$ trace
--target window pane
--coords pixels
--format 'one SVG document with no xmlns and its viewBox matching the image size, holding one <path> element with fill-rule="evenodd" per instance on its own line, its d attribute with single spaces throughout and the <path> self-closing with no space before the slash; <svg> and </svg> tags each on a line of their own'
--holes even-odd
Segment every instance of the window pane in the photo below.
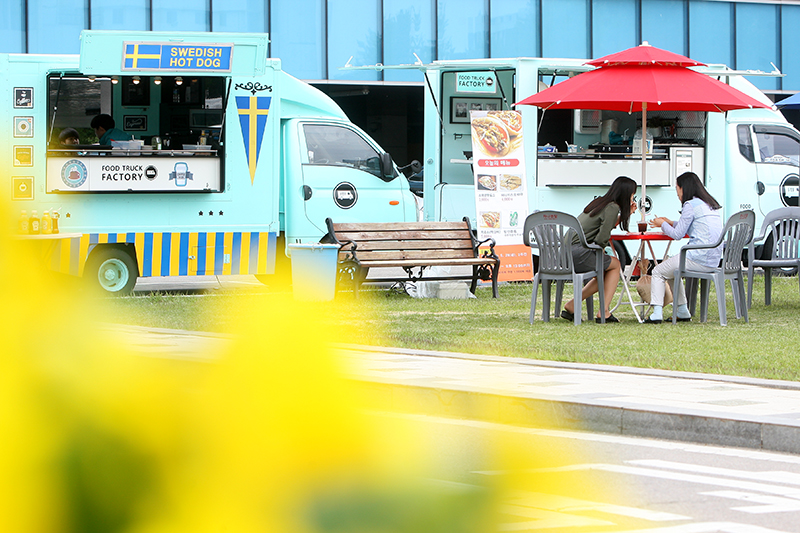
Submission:
<svg viewBox="0 0 800 533">
<path fill-rule="evenodd" d="M 519 57 L 536 57 L 540 55 L 539 46 L 538 23 L 538 0 L 491 0 L 491 56 L 496 58 Z"/>
<path fill-rule="evenodd" d="M 240 0 L 235 2 L 215 2 L 213 8 L 213 31 L 218 32 L 241 32 L 268 33 L 266 7 L 266 2 L 262 0 Z"/>
<path fill-rule="evenodd" d="M 545 57 L 587 58 L 589 54 L 588 19 L 588 0 L 542 0 L 542 19 L 543 49 L 541 54 Z"/>
<path fill-rule="evenodd" d="M 795 90 L 800 88 L 800 50 L 797 45 L 796 30 L 800 24 L 800 6 L 790 6 L 786 5 L 781 7 L 782 41 L 782 55 L 780 67 L 782 71 L 786 76 L 781 81 L 783 90 Z"/>
<path fill-rule="evenodd" d="M 323 0 L 294 0 L 290 2 L 278 2 L 272 4 L 270 26 L 271 30 L 271 57 L 281 58 L 283 70 L 300 79 L 324 79 L 326 76 L 324 60 L 324 46 L 325 41 Z"/>
<path fill-rule="evenodd" d="M 149 0 L 92 0 L 91 9 L 91 23 L 92 29 L 111 30 L 149 30 Z"/>
<path fill-rule="evenodd" d="M 642 3 L 642 40 L 654 46 L 679 54 L 687 55 L 685 36 L 687 27 L 686 14 L 686 0 L 653 0 Z"/>
<path fill-rule="evenodd" d="M 352 55 L 352 65 L 371 65 L 382 62 L 380 50 L 382 35 L 381 28 L 380 3 L 374 0 L 350 0 L 346 2 L 328 2 L 328 79 L 380 80 L 380 73 L 371 71 L 340 71 L 339 67 L 344 66 Z"/>
<path fill-rule="evenodd" d="M 305 125 L 304 129 L 309 163 L 321 165 L 346 166 L 366 171 L 380 177 L 380 158 L 378 152 L 361 137 L 351 130 L 346 128 L 335 126 Z"/>
<path fill-rule="evenodd" d="M 689 45 L 691 58 L 706 63 L 721 63 L 732 67 L 736 64 L 733 52 L 733 8 L 732 4 L 721 2 L 690 2 L 689 26 L 690 38 Z"/>
<path fill-rule="evenodd" d="M 752 141 L 750 133 L 750 127 L 747 125 L 737 125 L 737 131 L 738 143 L 740 152 L 747 160 L 752 162 L 755 161 L 753 150 Z"/>
<path fill-rule="evenodd" d="M 800 161 L 800 145 L 796 139 L 787 135 L 783 135 L 778 132 L 772 132 L 770 133 L 757 133 L 757 137 L 758 145 L 762 162 L 783 164 L 797 166 Z"/>
<path fill-rule="evenodd" d="M 29 0 L 29 53 L 79 53 L 80 47 L 80 31 L 86 27 L 87 13 L 86 0 Z"/>
<path fill-rule="evenodd" d="M 439 0 L 438 7 L 438 59 L 465 59 L 484 58 L 488 56 L 488 17 L 486 0 Z"/>
<path fill-rule="evenodd" d="M 110 109 L 103 109 L 103 103 L 110 101 L 109 97 L 112 91 L 110 79 L 89 82 L 86 78 L 75 78 L 65 77 L 60 79 L 53 75 L 49 80 L 48 130 L 52 123 L 54 130 L 53 139 L 57 139 L 58 133 L 65 128 L 72 128 L 78 130 L 82 145 L 97 142 L 97 138 L 90 126 L 92 118 L 101 112 L 110 113 Z M 54 118 L 55 104 L 57 100 L 58 108 Z"/>
<path fill-rule="evenodd" d="M 384 64 L 390 65 L 415 63 L 416 59 L 413 55 L 415 52 L 424 63 L 430 63 L 435 59 L 434 52 L 435 43 L 433 21 L 435 17 L 435 5 L 434 0 L 384 0 Z M 384 71 L 384 79 L 388 81 L 422 81 L 422 75 L 417 71 L 390 71 Z"/>
<path fill-rule="evenodd" d="M 25 47 L 24 20 L 23 6 L 23 2 L 3 2 L 0 6 L 0 32 L 4 37 L 0 42 L 0 53 L 25 53 Z"/>
<path fill-rule="evenodd" d="M 636 0 L 607 0 L 603 2 L 594 2 L 592 21 L 593 25 L 592 44 L 592 57 L 597 58 L 624 50 L 638 45 L 637 38 L 638 14 Z"/>
<path fill-rule="evenodd" d="M 778 55 L 777 25 L 779 20 L 777 15 L 779 7 L 771 5 L 736 3 L 736 69 L 750 69 L 772 71 L 772 62 L 780 68 L 780 59 Z M 769 77 L 752 77 L 748 79 L 757 87 L 762 90 L 777 89 L 779 85 L 778 79 Z"/>
<path fill-rule="evenodd" d="M 209 9 L 208 0 L 202 0 L 195 2 L 186 2 L 182 0 L 161 0 L 153 3 L 153 31 L 209 31 Z"/>
</svg>

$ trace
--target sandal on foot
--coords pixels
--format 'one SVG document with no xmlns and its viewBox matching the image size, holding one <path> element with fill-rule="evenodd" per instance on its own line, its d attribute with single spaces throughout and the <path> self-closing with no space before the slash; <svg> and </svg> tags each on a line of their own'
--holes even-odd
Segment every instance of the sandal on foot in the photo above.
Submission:
<svg viewBox="0 0 800 533">
<path fill-rule="evenodd" d="M 565 309 L 563 309 L 560 315 L 561 318 L 566 320 L 573 321 L 574 321 L 574 313 L 571 313 Z"/>
<path fill-rule="evenodd" d="M 609 316 L 605 318 L 605 322 L 608 323 L 619 323 L 620 321 L 612 314 L 609 315 Z M 601 321 L 600 317 L 595 317 L 595 322 L 597 323 L 601 323 Z"/>
<path fill-rule="evenodd" d="M 654 319 L 646 318 L 643 322 L 643 323 L 650 324 L 660 324 L 664 321 L 661 319 Z"/>
</svg>

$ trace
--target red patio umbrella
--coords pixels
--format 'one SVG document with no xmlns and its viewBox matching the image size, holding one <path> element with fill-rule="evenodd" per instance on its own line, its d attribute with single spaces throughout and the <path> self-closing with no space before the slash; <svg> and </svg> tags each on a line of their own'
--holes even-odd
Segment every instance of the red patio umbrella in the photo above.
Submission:
<svg viewBox="0 0 800 533">
<path fill-rule="evenodd" d="M 623 111 L 630 112 L 641 111 L 643 128 L 642 171 L 642 199 L 646 198 L 646 123 L 648 109 L 662 111 L 693 111 L 722 112 L 735 109 L 771 107 L 707 75 L 691 70 L 686 67 L 705 65 L 686 57 L 645 44 L 587 62 L 598 69 L 580 74 L 526 98 L 514 105 L 533 105 L 546 109 L 589 109 Z M 642 221 L 645 215 L 642 208 Z"/>
</svg>

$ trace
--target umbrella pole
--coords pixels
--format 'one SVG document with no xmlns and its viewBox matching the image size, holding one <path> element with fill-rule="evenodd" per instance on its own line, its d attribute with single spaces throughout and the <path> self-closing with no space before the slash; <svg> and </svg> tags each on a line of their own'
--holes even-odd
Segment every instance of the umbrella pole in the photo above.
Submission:
<svg viewBox="0 0 800 533">
<path fill-rule="evenodd" d="M 646 165 L 647 143 L 647 102 L 642 102 L 642 133 L 641 156 L 642 163 L 641 182 L 642 194 L 640 204 L 641 220 L 645 222 L 645 204 L 647 196 L 646 195 Z"/>
</svg>

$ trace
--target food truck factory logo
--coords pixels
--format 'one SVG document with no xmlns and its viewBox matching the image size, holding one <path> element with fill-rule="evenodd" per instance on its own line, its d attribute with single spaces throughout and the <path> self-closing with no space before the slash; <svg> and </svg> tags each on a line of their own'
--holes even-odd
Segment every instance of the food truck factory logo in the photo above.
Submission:
<svg viewBox="0 0 800 533">
<path fill-rule="evenodd" d="M 182 162 L 177 162 L 174 166 L 174 170 L 169 175 L 169 180 L 175 182 L 176 187 L 185 187 L 188 181 L 193 179 L 193 173 L 189 171 L 188 163 Z"/>
<path fill-rule="evenodd" d="M 348 209 L 354 206 L 358 198 L 357 190 L 350 182 L 340 182 L 333 190 L 333 198 L 336 205 L 343 209 Z"/>
<path fill-rule="evenodd" d="M 81 186 L 85 183 L 88 174 L 86 166 L 79 160 L 75 159 L 70 159 L 62 166 L 61 175 L 62 180 L 69 188 L 77 188 Z"/>
<path fill-rule="evenodd" d="M 800 176 L 797 174 L 789 174 L 783 178 L 780 187 L 781 202 L 788 207 L 796 207 L 800 206 Z"/>
<path fill-rule="evenodd" d="M 259 96 L 237 96 L 235 97 L 244 144 L 245 152 L 251 179 L 251 186 L 253 183 L 259 154 L 267 121 L 270 106 L 272 98 Z"/>
</svg>

